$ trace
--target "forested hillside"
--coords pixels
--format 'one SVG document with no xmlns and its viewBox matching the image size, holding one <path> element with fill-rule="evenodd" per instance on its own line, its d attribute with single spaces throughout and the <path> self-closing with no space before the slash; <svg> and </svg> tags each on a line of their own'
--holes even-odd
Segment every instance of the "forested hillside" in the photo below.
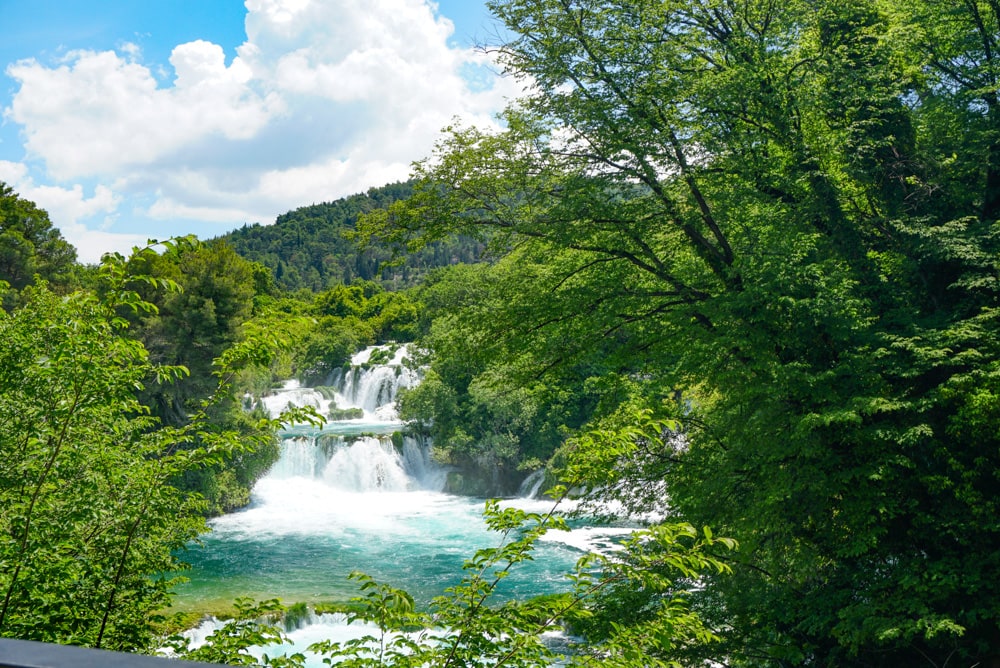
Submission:
<svg viewBox="0 0 1000 668">
<path fill-rule="evenodd" d="M 413 285 L 431 268 L 462 262 L 477 262 L 485 246 L 467 236 L 442 239 L 403 258 L 397 267 L 383 266 L 392 254 L 374 245 L 361 252 L 347 237 L 354 228 L 359 215 L 387 206 L 412 194 L 412 184 L 398 183 L 371 189 L 367 192 L 325 203 L 301 207 L 279 216 L 273 225 L 248 225 L 220 237 L 247 259 L 264 264 L 272 270 L 277 286 L 292 291 L 303 289 L 319 291 L 338 284 L 349 284 L 355 280 L 374 280 L 395 289 Z"/>
</svg>

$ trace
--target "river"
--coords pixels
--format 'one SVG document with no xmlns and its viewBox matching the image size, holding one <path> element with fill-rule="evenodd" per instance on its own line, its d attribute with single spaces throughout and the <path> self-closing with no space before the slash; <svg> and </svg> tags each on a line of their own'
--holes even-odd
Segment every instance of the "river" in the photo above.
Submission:
<svg viewBox="0 0 1000 668">
<path fill-rule="evenodd" d="M 394 407 L 397 392 L 420 381 L 417 373 L 405 365 L 402 349 L 384 364 L 367 363 L 378 348 L 370 348 L 356 355 L 350 368 L 337 373 L 324 388 L 305 388 L 290 380 L 262 401 L 274 416 L 289 405 L 310 405 L 326 416 L 332 409 L 360 409 L 360 417 L 328 422 L 322 429 L 296 424 L 281 433 L 281 458 L 254 487 L 249 507 L 211 520 L 211 532 L 184 557 L 191 563 L 190 581 L 177 588 L 178 609 L 219 609 L 241 595 L 258 599 L 280 598 L 284 603 L 344 601 L 358 594 L 356 583 L 346 577 L 356 569 L 409 592 L 422 604 L 460 580 L 462 563 L 478 549 L 496 544 L 500 538 L 486 529 L 482 519 L 484 500 L 443 493 L 447 469 L 432 462 L 428 445 L 410 437 L 393 442 L 392 434 L 403 428 Z M 538 545 L 534 560 L 521 565 L 501 584 L 499 598 L 521 598 L 568 589 L 564 575 L 586 551 L 606 547 L 625 530 L 580 528 L 571 532 L 550 532 Z M 340 615 L 322 615 L 293 633 L 298 650 L 317 639 L 352 637 Z M 552 502 L 525 496 L 504 502 L 544 513 Z M 215 627 L 209 622 L 195 635 L 201 635 Z"/>
</svg>

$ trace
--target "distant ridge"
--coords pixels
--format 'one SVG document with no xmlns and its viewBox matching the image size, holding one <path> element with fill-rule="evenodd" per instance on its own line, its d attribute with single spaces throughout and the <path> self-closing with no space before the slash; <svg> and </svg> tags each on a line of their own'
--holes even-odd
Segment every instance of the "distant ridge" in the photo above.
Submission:
<svg viewBox="0 0 1000 668">
<path fill-rule="evenodd" d="M 422 250 L 407 257 L 401 266 L 379 269 L 392 256 L 388 249 L 372 248 L 359 253 L 351 241 L 344 237 L 344 232 L 354 229 L 359 215 L 377 209 L 386 208 L 394 202 L 409 197 L 413 192 L 412 183 L 393 183 L 333 201 L 301 207 L 278 216 L 273 225 L 246 225 L 218 238 L 227 242 L 243 257 L 263 264 L 271 269 L 277 285 L 289 291 L 304 289 L 319 291 L 337 284 L 347 284 L 356 279 L 375 280 L 388 289 L 399 289 L 414 284 L 430 269 L 460 262 L 471 263 L 478 262 L 485 245 L 467 238 L 458 238 L 430 244 Z"/>
</svg>

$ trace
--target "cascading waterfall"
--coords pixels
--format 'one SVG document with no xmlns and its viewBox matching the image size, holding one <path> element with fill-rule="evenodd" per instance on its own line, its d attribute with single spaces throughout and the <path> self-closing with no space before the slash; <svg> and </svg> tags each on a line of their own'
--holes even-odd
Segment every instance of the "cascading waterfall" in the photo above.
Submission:
<svg viewBox="0 0 1000 668">
<path fill-rule="evenodd" d="M 419 382 L 418 374 L 405 365 L 405 349 L 398 350 L 386 363 L 371 364 L 374 352 L 386 359 L 385 348 L 369 348 L 355 356 L 351 367 L 336 372 L 325 387 L 306 388 L 291 380 L 261 402 L 275 417 L 287 406 L 311 406 L 323 415 L 350 413 L 358 416 L 330 421 L 322 428 L 297 424 L 281 432 L 281 458 L 254 487 L 248 508 L 211 520 L 212 532 L 203 538 L 202 547 L 189 550 L 190 582 L 178 588 L 178 607 L 202 609 L 228 605 L 237 597 L 280 598 L 285 602 L 345 601 L 358 593 L 346 576 L 355 569 L 407 590 L 423 603 L 459 581 L 462 563 L 478 549 L 496 544 L 498 537 L 487 530 L 482 520 L 482 501 L 442 493 L 447 470 L 431 461 L 428 444 L 395 433 L 402 428 L 394 403 L 399 390 Z M 564 577 L 592 536 L 552 531 L 537 547 L 534 560 L 503 582 L 501 596 L 521 598 L 566 589 Z M 320 616 L 315 623 L 294 633 L 295 638 L 343 637 L 342 617 Z M 528 499 L 515 502 L 535 510 L 551 502 Z"/>
<path fill-rule="evenodd" d="M 412 491 L 418 489 L 441 491 L 446 471 L 430 462 L 429 449 L 411 437 L 403 437 L 399 448 L 392 442 L 391 433 L 401 428 L 395 404 L 399 389 L 415 386 L 419 379 L 417 372 L 405 365 L 406 348 L 399 348 L 385 364 L 369 364 L 373 352 L 385 348 L 371 347 L 352 357 L 352 365 L 334 372 L 327 386 L 304 388 L 296 381 L 287 381 L 281 389 L 263 398 L 262 402 L 274 418 L 289 406 L 312 407 L 325 416 L 353 410 L 362 412 L 359 417 L 333 420 L 322 430 L 300 426 L 283 433 L 281 457 L 264 480 L 303 477 L 320 480 L 333 488 L 359 493 Z"/>
<path fill-rule="evenodd" d="M 530 474 L 521 484 L 518 491 L 518 496 L 528 499 L 534 499 L 538 498 L 545 480 L 545 469 L 540 469 Z"/>
<path fill-rule="evenodd" d="M 331 375 L 329 385 L 313 388 L 304 388 L 295 380 L 286 381 L 280 390 L 262 398 L 261 402 L 273 417 L 277 417 L 287 406 L 312 407 L 327 417 L 334 409 L 353 409 L 363 411 L 363 416 L 354 419 L 375 425 L 399 426 L 395 402 L 399 390 L 415 385 L 419 380 L 416 372 L 402 365 L 379 365 L 370 368 L 354 366 L 337 370 Z M 337 423 L 343 420 L 333 419 Z"/>
<path fill-rule="evenodd" d="M 394 409 L 395 398 L 400 388 L 412 386 L 416 381 L 415 372 L 401 365 L 391 366 L 384 365 L 371 368 L 353 366 L 347 369 L 339 369 L 332 374 L 331 385 L 337 388 L 340 395 L 350 405 L 362 408 L 365 412 L 378 416 L 381 420 L 390 421 L 395 418 Z"/>
<path fill-rule="evenodd" d="M 442 488 L 446 471 L 433 463 L 430 459 L 428 450 L 412 437 L 403 437 L 401 448 L 397 448 L 388 435 L 354 436 L 321 434 L 320 437 L 295 435 L 282 441 L 281 456 L 266 477 L 270 480 L 286 480 L 297 477 L 318 480 L 334 489 L 361 494 L 379 492 L 402 492 L 418 490 L 438 491 Z"/>
</svg>

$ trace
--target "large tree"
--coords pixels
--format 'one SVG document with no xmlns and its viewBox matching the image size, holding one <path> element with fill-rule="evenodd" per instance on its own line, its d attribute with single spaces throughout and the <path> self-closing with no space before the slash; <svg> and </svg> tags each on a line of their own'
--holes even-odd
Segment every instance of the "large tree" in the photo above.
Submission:
<svg viewBox="0 0 1000 668">
<path fill-rule="evenodd" d="M 259 347 L 246 341 L 217 364 L 219 387 L 181 427 L 163 426 L 136 398 L 144 386 L 165 383 L 185 374 L 185 369 L 153 363 L 143 345 L 130 337 L 121 311 L 156 309 L 127 286 L 131 280 L 124 258 L 108 256 L 100 270 L 101 295 L 79 291 L 60 297 L 44 285 L 26 287 L 19 305 L 9 313 L 0 311 L 0 500 L 0 632 L 1 636 L 120 649 L 151 649 L 153 634 L 150 616 L 168 604 L 174 573 L 181 569 L 180 550 L 205 527 L 200 496 L 180 490 L 173 484 L 178 476 L 251 449 L 277 425 L 269 420 L 259 424 L 255 439 L 239 430 L 225 430 L 209 421 L 209 408 L 227 395 L 229 377 L 244 363 L 263 359 Z"/>
<path fill-rule="evenodd" d="M 417 167 L 416 196 L 364 220 L 362 233 L 411 247 L 455 233 L 483 234 L 497 250 L 513 248 L 531 280 L 516 280 L 517 296 L 499 300 L 486 336 L 533 346 L 531 375 L 583 359 L 599 344 L 637 381 L 677 391 L 651 408 L 683 417 L 686 439 L 616 467 L 636 485 L 665 479 L 667 492 L 641 502 L 741 541 L 733 575 L 708 578 L 697 603 L 724 639 L 715 656 L 730 665 L 943 665 L 948 662 L 1000 664 L 1000 508 L 994 491 L 1000 466 L 1000 406 L 996 216 L 1000 207 L 1000 133 L 996 53 L 1000 8 L 991 1 L 893 3 L 852 0 L 499 0 L 488 3 L 512 35 L 497 51 L 508 72 L 524 80 L 527 94 L 506 111 L 501 133 L 454 127 L 433 158 Z"/>
<path fill-rule="evenodd" d="M 135 333 L 149 350 L 154 361 L 161 364 L 184 365 L 190 372 L 190 377 L 180 383 L 154 389 L 143 397 L 154 409 L 154 413 L 169 423 L 184 424 L 188 412 L 215 389 L 212 374 L 213 360 L 242 338 L 244 324 L 251 318 L 260 277 L 267 274 L 266 268 L 242 258 L 222 240 L 201 244 L 191 239 L 185 239 L 161 253 L 144 255 L 132 260 L 132 271 L 175 282 L 180 290 L 165 292 L 138 285 L 157 307 L 153 312 L 137 314 Z"/>
</svg>

